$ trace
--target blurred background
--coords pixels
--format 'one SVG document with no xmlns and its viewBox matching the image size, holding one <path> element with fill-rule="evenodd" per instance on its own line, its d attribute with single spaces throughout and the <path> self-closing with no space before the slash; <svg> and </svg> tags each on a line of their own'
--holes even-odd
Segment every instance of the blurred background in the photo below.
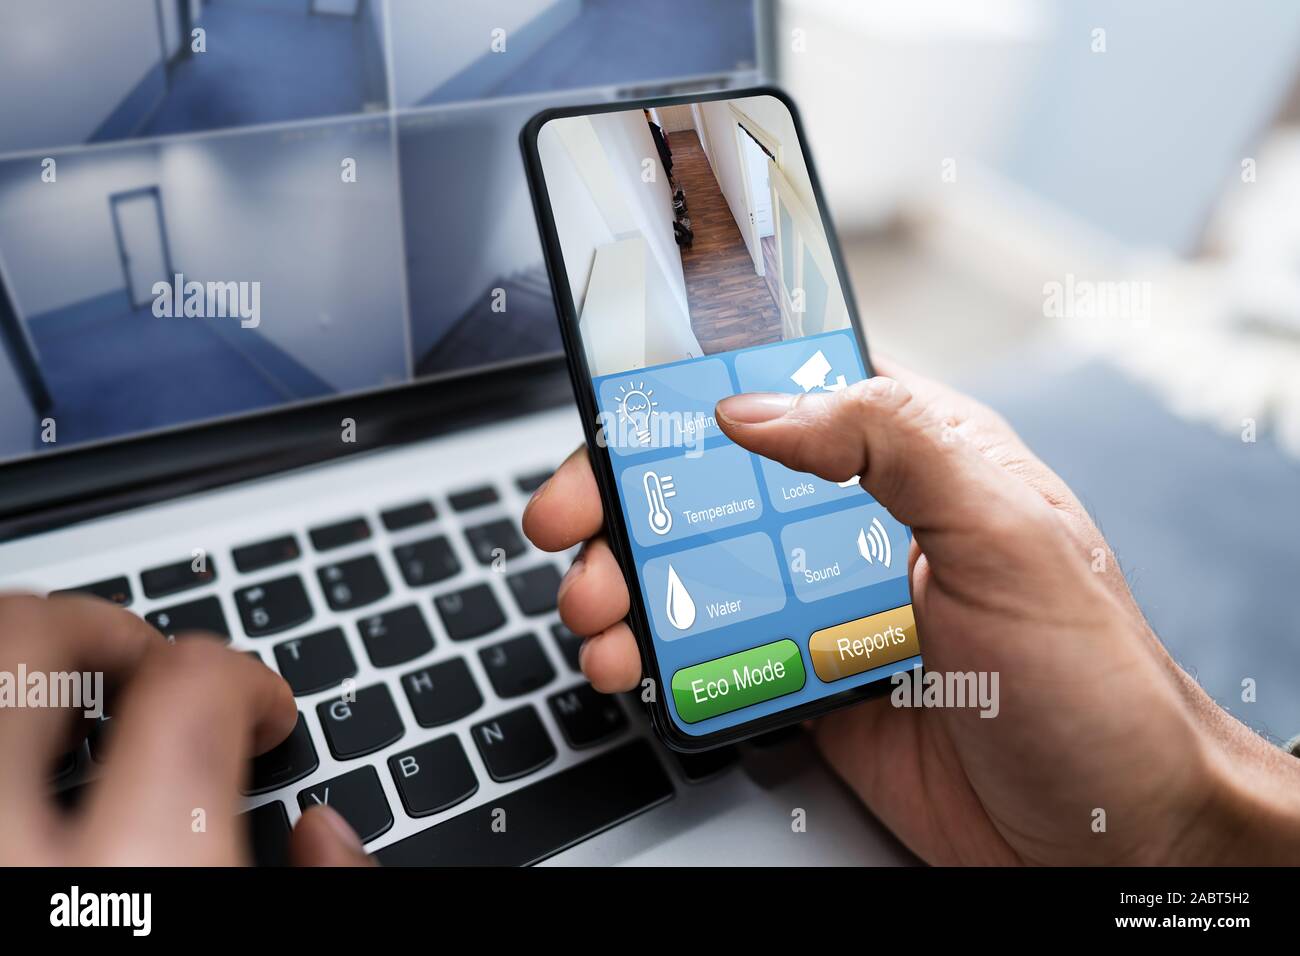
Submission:
<svg viewBox="0 0 1300 956">
<path fill-rule="evenodd" d="M 1300 62 L 1300 5 L 1260 0 L 343 0 L 0 0 L 0 459 L 41 453 L 41 416 L 57 416 L 63 442 L 94 441 L 546 353 L 558 348 L 555 319 L 516 143 L 520 126 L 542 107 L 778 82 L 798 101 L 872 348 L 992 403 L 1077 491 L 1111 541 L 1141 604 L 1170 650 L 1226 708 L 1274 740 L 1300 733 Z M 264 315 L 256 331 L 151 316 L 149 283 L 178 272 L 197 280 L 260 280 Z M 509 293 L 507 313 L 490 307 L 496 289 Z M 354 161 L 355 181 L 340 178 L 340 159 Z"/>
<path fill-rule="evenodd" d="M 998 409 L 1076 490 L 1111 542 L 1141 605 L 1173 654 L 1220 703 L 1263 734 L 1284 739 L 1300 731 L 1300 456 L 1300 7 L 1263 0 L 1088 0 L 916 0 L 862 3 L 786 0 L 777 6 L 776 72 L 800 103 L 831 211 L 846 241 L 848 266 L 873 348 L 972 392 Z"/>
</svg>

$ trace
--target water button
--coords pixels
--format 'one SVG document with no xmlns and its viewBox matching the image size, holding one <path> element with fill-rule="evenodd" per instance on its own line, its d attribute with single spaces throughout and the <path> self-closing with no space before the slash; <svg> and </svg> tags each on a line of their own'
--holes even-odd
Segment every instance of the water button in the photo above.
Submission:
<svg viewBox="0 0 1300 956">
<path fill-rule="evenodd" d="M 776 612 L 785 607 L 786 597 L 773 543 L 765 533 L 752 533 L 747 535 L 652 559 L 645 563 L 642 578 L 644 593 L 656 636 L 661 640 L 672 641 Z"/>
</svg>

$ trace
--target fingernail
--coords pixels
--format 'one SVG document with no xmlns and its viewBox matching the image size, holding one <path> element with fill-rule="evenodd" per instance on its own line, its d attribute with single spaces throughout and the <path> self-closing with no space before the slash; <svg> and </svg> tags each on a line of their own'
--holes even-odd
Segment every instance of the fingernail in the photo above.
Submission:
<svg viewBox="0 0 1300 956">
<path fill-rule="evenodd" d="M 359 852 L 364 852 L 363 844 L 354 830 L 338 812 L 328 805 L 320 804 L 317 812 L 326 819 L 327 823 L 337 836 L 341 843 Z"/>
<path fill-rule="evenodd" d="M 533 493 L 526 504 L 523 514 L 526 517 L 528 513 L 536 502 L 542 497 L 547 490 L 551 482 L 551 478 L 548 477 Z"/>
<path fill-rule="evenodd" d="M 718 403 L 716 411 L 720 418 L 736 424 L 756 424 L 771 421 L 784 415 L 793 407 L 796 395 L 776 393 L 744 393 L 725 398 Z"/>
<path fill-rule="evenodd" d="M 585 569 L 585 559 L 581 552 L 574 559 L 570 567 L 564 576 L 557 590 L 557 602 L 564 594 L 582 574 Z"/>
</svg>

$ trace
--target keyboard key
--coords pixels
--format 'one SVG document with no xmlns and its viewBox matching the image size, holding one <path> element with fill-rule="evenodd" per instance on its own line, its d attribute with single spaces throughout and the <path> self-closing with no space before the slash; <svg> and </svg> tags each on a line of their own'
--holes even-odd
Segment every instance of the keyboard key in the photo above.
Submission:
<svg viewBox="0 0 1300 956">
<path fill-rule="evenodd" d="M 229 640 L 230 636 L 229 628 L 218 598 L 213 595 L 193 601 L 150 612 L 145 617 L 146 621 L 170 640 L 180 633 L 191 631 L 200 631 L 214 633 Z"/>
<path fill-rule="evenodd" d="M 423 744 L 413 749 L 390 757 L 388 764 L 407 813 L 414 817 L 425 816 L 445 810 L 463 801 L 476 792 L 479 785 L 461 743 L 455 735 L 449 735 Z"/>
<path fill-rule="evenodd" d="M 317 713 L 331 751 L 337 759 L 350 759 L 372 753 L 398 740 L 405 732 L 392 698 L 386 686 L 378 683 L 356 691 L 354 702 L 337 698 L 317 704 Z"/>
<path fill-rule="evenodd" d="M 248 795 L 263 794 L 298 781 L 313 773 L 319 765 L 319 760 L 308 729 L 304 715 L 300 713 L 296 724 L 289 737 L 271 750 L 253 759 L 248 787 L 244 792 Z"/>
<path fill-rule="evenodd" d="M 359 516 L 309 530 L 309 536 L 314 547 L 319 551 L 325 551 L 369 539 L 372 533 L 369 525 L 364 517 Z"/>
<path fill-rule="evenodd" d="M 405 663 L 423 655 L 433 648 L 434 640 L 419 608 L 414 605 L 408 605 L 377 615 L 362 619 L 358 625 L 365 648 L 373 665 L 377 667 L 386 667 Z"/>
<path fill-rule="evenodd" d="M 694 783 L 709 779 L 727 770 L 738 762 L 738 752 L 735 746 L 731 745 L 694 753 L 671 752 L 687 781 Z"/>
<path fill-rule="evenodd" d="M 390 829 L 393 824 L 393 817 L 376 771 L 373 766 L 365 766 L 317 784 L 300 792 L 298 796 L 299 805 L 305 811 L 314 805 L 328 805 L 341 814 L 356 832 L 363 843 L 371 841 Z"/>
<path fill-rule="evenodd" d="M 556 750 L 535 709 L 526 705 L 473 726 L 471 734 L 491 777 L 500 782 L 516 779 L 536 771 L 556 759 Z"/>
<path fill-rule="evenodd" d="M 489 632 L 503 625 L 505 621 L 504 614 L 489 585 L 485 583 L 437 597 L 434 602 L 444 627 L 451 639 L 457 641 L 469 639 Z"/>
<path fill-rule="evenodd" d="M 203 555 L 199 558 L 184 560 L 146 570 L 141 573 L 141 579 L 144 592 L 148 598 L 160 598 L 182 591 L 205 585 L 215 580 L 217 575 L 215 565 L 209 556 Z"/>
<path fill-rule="evenodd" d="M 380 516 L 384 526 L 389 532 L 402 530 L 420 524 L 435 520 L 436 512 L 431 502 L 427 500 L 393 508 L 383 511 Z"/>
<path fill-rule="evenodd" d="M 353 609 L 378 600 L 386 596 L 390 589 L 375 555 L 364 555 L 347 561 L 320 567 L 317 571 L 318 579 L 330 608 L 337 611 Z"/>
<path fill-rule="evenodd" d="M 461 566 L 446 538 L 439 536 L 403 545 L 393 550 L 394 557 L 408 586 L 418 587 L 438 582 L 458 573 Z"/>
<path fill-rule="evenodd" d="M 235 599 L 245 633 L 253 638 L 283 631 L 304 623 L 312 618 L 312 608 L 301 580 L 296 574 L 240 589 L 235 592 Z"/>
<path fill-rule="evenodd" d="M 522 612 L 527 615 L 536 615 L 556 609 L 558 588 L 561 581 L 561 575 L 555 564 L 546 564 L 539 567 L 507 576 L 507 582 Z"/>
<path fill-rule="evenodd" d="M 567 742 L 576 749 L 592 746 L 611 738 L 624 730 L 627 725 L 626 715 L 614 697 L 599 693 L 588 683 L 548 697 L 548 704 Z"/>
<path fill-rule="evenodd" d="M 337 627 L 283 642 L 273 648 L 279 672 L 298 696 L 314 693 L 337 685 L 357 673 L 357 667 L 342 630 Z"/>
<path fill-rule="evenodd" d="M 123 607 L 128 606 L 132 603 L 133 597 L 131 586 L 126 576 L 121 576 L 51 592 L 51 596 L 55 595 L 82 594 L 101 598 Z"/>
<path fill-rule="evenodd" d="M 380 863 L 387 866 L 527 865 L 536 863 L 670 799 L 674 794 L 673 786 L 645 740 L 635 740 L 585 762 L 514 791 L 379 850 L 376 855 Z M 509 825 L 503 830 L 492 826 L 503 811 Z"/>
<path fill-rule="evenodd" d="M 449 501 L 453 509 L 458 512 L 462 512 L 497 502 L 500 499 L 496 489 L 490 486 L 482 486 L 449 495 Z"/>
<path fill-rule="evenodd" d="M 516 479 L 516 485 L 524 494 L 531 494 L 541 487 L 550 477 L 553 473 L 553 469 L 531 473 L 527 475 L 521 476 Z"/>
<path fill-rule="evenodd" d="M 479 649 L 479 657 L 497 694 L 504 698 L 519 696 L 546 685 L 555 677 L 555 672 L 536 637 L 532 634 L 526 634 Z"/>
<path fill-rule="evenodd" d="M 248 830 L 254 865 L 264 867 L 281 867 L 289 865 L 289 845 L 291 829 L 287 813 L 281 801 L 275 800 L 242 814 Z"/>
<path fill-rule="evenodd" d="M 443 662 L 403 675 L 402 684 L 417 722 L 423 727 L 435 727 L 457 720 L 475 711 L 483 704 L 483 699 L 463 658 L 453 658 Z"/>
<path fill-rule="evenodd" d="M 576 673 L 581 673 L 580 660 L 580 649 L 584 639 L 574 633 L 562 623 L 557 622 L 551 626 L 551 632 L 570 668 Z"/>
<path fill-rule="evenodd" d="M 236 568 L 243 573 L 251 573 L 272 566 L 297 559 L 302 553 L 294 535 L 284 535 L 275 538 L 232 549 L 232 557 Z"/>
<path fill-rule="evenodd" d="M 499 559 L 512 558 L 526 551 L 525 543 L 513 520 L 506 518 L 465 529 L 465 535 L 476 558 L 483 565 L 492 565 Z"/>
</svg>

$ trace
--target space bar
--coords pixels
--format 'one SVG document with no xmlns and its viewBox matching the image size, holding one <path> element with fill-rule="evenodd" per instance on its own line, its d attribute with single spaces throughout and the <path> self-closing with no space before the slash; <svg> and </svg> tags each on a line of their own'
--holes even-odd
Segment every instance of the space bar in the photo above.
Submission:
<svg viewBox="0 0 1300 956">
<path fill-rule="evenodd" d="M 646 740 L 637 740 L 572 768 L 565 770 L 377 851 L 375 857 L 386 866 L 415 866 L 526 865 L 538 862 L 670 798 L 675 791 Z"/>
</svg>

